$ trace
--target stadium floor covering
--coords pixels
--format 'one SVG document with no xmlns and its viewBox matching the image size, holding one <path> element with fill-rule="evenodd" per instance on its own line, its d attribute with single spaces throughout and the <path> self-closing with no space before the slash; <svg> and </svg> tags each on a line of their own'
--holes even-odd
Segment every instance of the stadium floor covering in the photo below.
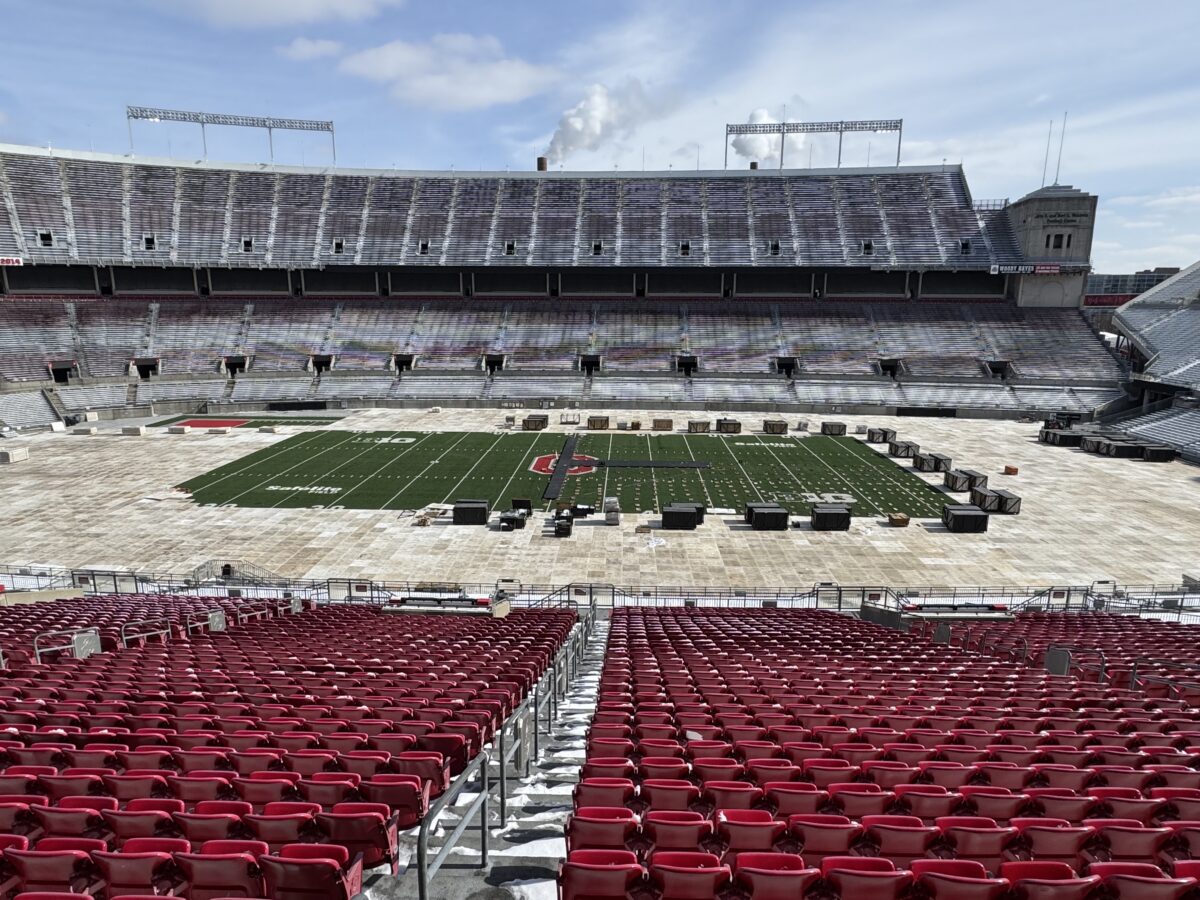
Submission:
<svg viewBox="0 0 1200 900">
<path fill-rule="evenodd" d="M 0 564 L 183 574 L 214 559 L 245 560 L 291 578 L 371 578 L 494 583 L 500 576 L 530 583 L 602 582 L 628 586 L 673 585 L 741 587 L 803 585 L 826 581 L 860 585 L 1080 585 L 1105 577 L 1124 584 L 1173 583 L 1200 570 L 1200 469 L 1178 462 L 1165 465 L 1105 457 L 1037 443 L 1037 422 L 806 415 L 812 432 L 830 418 L 849 425 L 896 428 L 900 438 L 952 457 L 955 466 L 978 470 L 1024 500 L 1019 516 L 993 516 L 986 534 L 950 534 L 939 520 L 919 519 L 906 528 L 891 528 L 883 517 L 858 516 L 848 532 L 814 532 L 807 523 L 786 532 L 753 532 L 739 515 L 711 515 L 693 532 L 661 531 L 658 514 L 626 511 L 617 527 L 606 527 L 600 515 L 581 520 L 570 538 L 556 539 L 546 516 L 540 514 L 522 531 L 452 526 L 449 515 L 434 516 L 427 527 L 415 527 L 423 517 L 397 510 L 243 507 L 198 504 L 176 486 L 293 437 L 319 431 L 506 433 L 504 409 L 356 409 L 329 426 L 283 428 L 276 434 L 241 427 L 219 435 L 198 431 L 179 436 L 157 427 L 140 436 L 122 436 L 121 427 L 139 420 L 101 421 L 98 435 L 27 434 L 12 443 L 29 449 L 30 458 L 0 470 Z M 678 410 L 604 410 L 615 418 L 672 417 Z M 558 441 L 581 432 L 578 425 L 561 422 L 555 410 L 548 431 Z M 942 485 L 941 473 L 920 473 L 901 460 L 902 469 L 932 486 Z M 710 410 L 708 417 L 733 416 L 756 433 L 759 423 L 727 410 Z M 1010 465 L 1019 468 L 1017 476 L 1001 474 Z"/>
<path fill-rule="evenodd" d="M 793 514 L 806 514 L 814 503 L 845 502 L 860 516 L 902 512 L 918 518 L 937 518 L 948 497 L 858 438 L 829 436 L 589 433 L 579 436 L 572 465 L 557 501 L 600 507 L 603 497 L 617 497 L 624 511 L 654 513 L 673 501 L 703 502 L 707 507 L 739 510 L 746 502 L 779 502 Z M 493 508 L 508 508 L 511 497 L 530 498 L 538 509 L 555 503 L 542 497 L 564 442 L 563 435 L 541 432 L 364 432 L 316 431 L 294 436 L 182 484 L 197 502 L 240 506 L 415 510 L 464 498 L 487 500 Z M 620 461 L 626 465 L 609 467 L 606 461 Z"/>
</svg>

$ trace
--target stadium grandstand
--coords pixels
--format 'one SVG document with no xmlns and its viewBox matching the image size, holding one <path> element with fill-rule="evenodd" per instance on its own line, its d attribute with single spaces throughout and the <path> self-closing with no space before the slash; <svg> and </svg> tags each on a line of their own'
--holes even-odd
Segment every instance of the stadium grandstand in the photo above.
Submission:
<svg viewBox="0 0 1200 900">
<path fill-rule="evenodd" d="M 1200 478 L 1200 263 L 1159 282 L 1111 313 L 1115 339 L 1084 314 L 1098 197 L 1055 183 L 1011 202 L 974 199 L 961 165 L 681 172 L 418 172 L 196 162 L 0 146 L 0 900 L 127 900 L 139 896 L 279 900 L 1196 900 L 1200 895 Z"/>
<path fill-rule="evenodd" d="M 1007 417 L 1065 412 L 1087 416 L 1121 398 L 1123 368 L 1079 314 L 1096 198 L 1071 188 L 1048 186 L 1015 203 L 973 201 L 960 166 L 855 169 L 589 175 L 551 172 L 476 174 L 235 167 L 36 151 L 11 146 L 0 149 L 0 181 L 8 227 L 0 227 L 0 254 L 23 264 L 3 267 L 0 419 L 12 426 L 44 425 L 80 410 L 163 409 L 178 403 L 480 404 L 535 400 L 637 407 L 664 396 L 682 407 L 720 402 L 732 408 L 906 410 Z"/>
</svg>

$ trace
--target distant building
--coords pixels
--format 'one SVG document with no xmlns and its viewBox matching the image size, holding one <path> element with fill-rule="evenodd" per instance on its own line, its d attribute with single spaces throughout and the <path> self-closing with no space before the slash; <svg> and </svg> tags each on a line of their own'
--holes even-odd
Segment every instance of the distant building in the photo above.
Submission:
<svg viewBox="0 0 1200 900">
<path fill-rule="evenodd" d="M 1088 277 L 1086 287 L 1084 305 L 1090 307 L 1115 307 L 1120 306 L 1132 299 L 1180 272 L 1179 267 L 1157 267 L 1130 274 L 1093 274 Z"/>
</svg>

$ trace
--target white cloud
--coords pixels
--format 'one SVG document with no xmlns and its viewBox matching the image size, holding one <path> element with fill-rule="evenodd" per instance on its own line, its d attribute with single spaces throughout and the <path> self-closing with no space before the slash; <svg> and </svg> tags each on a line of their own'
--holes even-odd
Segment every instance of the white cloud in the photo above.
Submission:
<svg viewBox="0 0 1200 900">
<path fill-rule="evenodd" d="M 187 0 L 186 6 L 190 6 L 204 18 L 216 25 L 240 27 L 264 27 L 307 24 L 324 21 L 360 21 L 375 16 L 386 8 L 399 6 L 404 0 Z"/>
<path fill-rule="evenodd" d="M 337 41 L 326 39 L 311 39 L 303 37 L 298 37 L 286 45 L 278 48 L 278 52 L 283 56 L 294 61 L 307 61 L 339 54 L 343 45 Z"/>
<path fill-rule="evenodd" d="M 594 84 L 587 88 L 582 99 L 563 113 L 545 152 L 551 164 L 560 164 L 571 156 L 583 151 L 594 152 L 618 140 L 629 137 L 640 125 L 652 119 L 670 106 L 670 101 L 667 97 L 652 98 L 639 80 L 632 78 L 613 88 L 600 84 Z"/>
<path fill-rule="evenodd" d="M 520 101 L 546 90 L 558 76 L 554 69 L 509 56 L 495 37 L 464 34 L 438 34 L 424 44 L 398 40 L 352 54 L 343 60 L 341 68 L 346 73 L 389 85 L 394 96 L 408 104 L 457 111 L 479 109 Z"/>
</svg>

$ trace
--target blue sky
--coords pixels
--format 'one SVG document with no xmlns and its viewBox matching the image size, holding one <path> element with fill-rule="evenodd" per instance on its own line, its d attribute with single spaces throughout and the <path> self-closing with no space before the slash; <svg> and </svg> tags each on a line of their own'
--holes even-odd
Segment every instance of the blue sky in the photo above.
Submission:
<svg viewBox="0 0 1200 900">
<path fill-rule="evenodd" d="M 350 166 L 477 169 L 531 168 L 535 155 L 549 151 L 555 166 L 575 170 L 721 167 L 725 122 L 903 117 L 903 163 L 963 162 L 975 198 L 1018 197 L 1041 184 L 1048 126 L 1056 119 L 1048 180 L 1053 180 L 1063 110 L 1070 110 L 1059 179 L 1101 195 L 1093 264 L 1104 273 L 1191 263 L 1200 257 L 1200 59 L 1193 38 L 1200 30 L 1200 3 L 1184 0 L 953 3 L 930 0 L 755 3 L 664 0 L 591 4 L 515 0 L 511 3 L 413 0 L 42 0 L 34 5 L 0 0 L 7 14 L 0 43 L 0 141 L 128 153 L 125 104 L 334 120 L 338 132 L 338 163 Z M 200 158 L 199 130 L 181 125 L 136 123 L 133 137 L 137 154 Z M 265 136 L 232 128 L 209 133 L 210 160 L 266 160 Z M 324 165 L 331 161 L 327 139 L 306 134 L 276 136 L 277 161 Z M 850 166 L 894 160 L 895 146 L 885 134 L 847 138 L 843 162 Z M 833 165 L 836 148 L 831 138 L 787 145 L 788 165 Z M 730 165 L 778 165 L 775 146 L 750 140 L 730 150 Z"/>
</svg>

